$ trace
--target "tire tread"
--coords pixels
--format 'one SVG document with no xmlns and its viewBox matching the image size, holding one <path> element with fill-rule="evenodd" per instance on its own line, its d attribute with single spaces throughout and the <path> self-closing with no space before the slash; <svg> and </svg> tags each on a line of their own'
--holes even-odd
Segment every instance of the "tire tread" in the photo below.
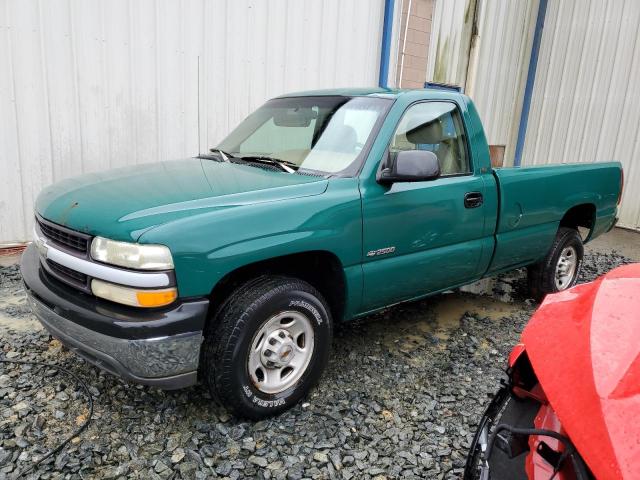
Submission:
<svg viewBox="0 0 640 480">
<path fill-rule="evenodd" d="M 241 416 L 256 419 L 263 417 L 241 407 L 234 397 L 233 393 L 229 387 L 233 373 L 232 363 L 234 347 L 239 341 L 240 334 L 247 326 L 248 321 L 254 311 L 275 296 L 293 290 L 304 291 L 314 296 L 323 304 L 329 320 L 329 330 L 332 324 L 328 305 L 320 293 L 312 286 L 306 282 L 292 277 L 263 275 L 255 278 L 241 285 L 233 291 L 218 310 L 216 315 L 211 320 L 212 325 L 204 341 L 203 350 L 204 369 L 203 376 L 212 394 L 225 406 Z M 329 339 L 332 333 L 330 329 Z"/>
<path fill-rule="evenodd" d="M 579 233 L 576 229 L 567 227 L 559 227 L 557 234 L 547 254 L 543 260 L 528 267 L 528 282 L 529 290 L 533 298 L 539 301 L 543 299 L 546 294 L 556 292 L 554 281 L 555 269 L 555 257 L 566 244 L 573 240 L 577 240 L 580 246 L 579 259 L 578 271 L 576 274 L 576 279 L 579 274 L 579 269 L 582 259 L 583 252 L 582 247 L 582 239 Z"/>
</svg>

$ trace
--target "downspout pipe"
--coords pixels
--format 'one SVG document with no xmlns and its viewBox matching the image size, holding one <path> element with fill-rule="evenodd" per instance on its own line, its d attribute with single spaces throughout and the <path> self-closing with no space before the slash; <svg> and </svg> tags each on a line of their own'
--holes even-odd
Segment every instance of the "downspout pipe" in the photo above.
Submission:
<svg viewBox="0 0 640 480">
<path fill-rule="evenodd" d="M 514 161 L 514 166 L 520 166 L 521 164 L 525 138 L 528 122 L 528 118 L 531 104 L 531 100 L 536 73 L 540 46 L 547 7 L 547 0 L 540 0 L 538 10 L 534 35 L 525 89 L 517 139 Z"/>
<path fill-rule="evenodd" d="M 382 88 L 388 88 L 388 83 L 389 69 L 393 23 L 394 8 L 395 0 L 385 0 L 383 25 L 382 40 L 380 57 L 379 86 Z"/>
</svg>

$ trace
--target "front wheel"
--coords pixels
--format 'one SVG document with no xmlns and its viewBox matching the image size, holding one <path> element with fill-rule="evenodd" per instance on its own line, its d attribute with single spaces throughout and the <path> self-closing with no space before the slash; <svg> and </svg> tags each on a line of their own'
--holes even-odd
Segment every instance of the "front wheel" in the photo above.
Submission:
<svg viewBox="0 0 640 480">
<path fill-rule="evenodd" d="M 558 292 L 572 287 L 577 281 L 582 265 L 584 250 L 582 239 L 578 231 L 572 228 L 560 227 L 553 243 L 546 257 L 541 261 L 529 267 L 528 274 L 530 292 L 535 299 L 540 300 L 547 294 Z"/>
<path fill-rule="evenodd" d="M 276 414 L 293 406 L 318 380 L 327 363 L 332 335 L 332 324 L 328 306 L 318 291 L 306 282 L 292 278 L 276 276 L 256 278 L 234 291 L 213 320 L 213 330 L 205 337 L 202 369 L 207 383 L 212 393 L 230 410 L 240 417 L 259 419 Z"/>
</svg>

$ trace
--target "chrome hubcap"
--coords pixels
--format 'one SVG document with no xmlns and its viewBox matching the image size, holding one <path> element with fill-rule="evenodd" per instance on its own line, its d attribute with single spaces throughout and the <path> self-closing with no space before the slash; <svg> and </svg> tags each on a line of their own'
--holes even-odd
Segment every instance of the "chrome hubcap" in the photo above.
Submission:
<svg viewBox="0 0 640 480">
<path fill-rule="evenodd" d="M 285 390 L 297 382 L 306 370 L 313 354 L 314 340 L 313 329 L 310 319 L 305 315 L 297 311 L 286 311 L 275 315 L 265 322 L 254 337 L 251 344 L 251 349 L 248 356 L 248 370 L 255 387 L 264 393 L 275 394 Z"/>
<path fill-rule="evenodd" d="M 555 279 L 555 283 L 557 290 L 563 290 L 569 287 L 572 283 L 576 274 L 578 261 L 576 251 L 574 247 L 567 247 L 562 250 L 556 266 Z"/>
</svg>

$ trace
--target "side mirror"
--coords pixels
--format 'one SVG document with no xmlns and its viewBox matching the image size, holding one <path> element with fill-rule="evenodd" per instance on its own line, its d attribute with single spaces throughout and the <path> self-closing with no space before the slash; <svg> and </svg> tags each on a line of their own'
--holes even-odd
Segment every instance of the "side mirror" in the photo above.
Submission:
<svg viewBox="0 0 640 480">
<path fill-rule="evenodd" d="M 437 156 L 432 151 L 418 150 L 399 151 L 395 154 L 390 154 L 386 168 L 382 169 L 378 175 L 378 182 L 384 184 L 390 184 L 398 182 L 415 182 L 432 180 L 440 176 L 440 168 Z"/>
</svg>

